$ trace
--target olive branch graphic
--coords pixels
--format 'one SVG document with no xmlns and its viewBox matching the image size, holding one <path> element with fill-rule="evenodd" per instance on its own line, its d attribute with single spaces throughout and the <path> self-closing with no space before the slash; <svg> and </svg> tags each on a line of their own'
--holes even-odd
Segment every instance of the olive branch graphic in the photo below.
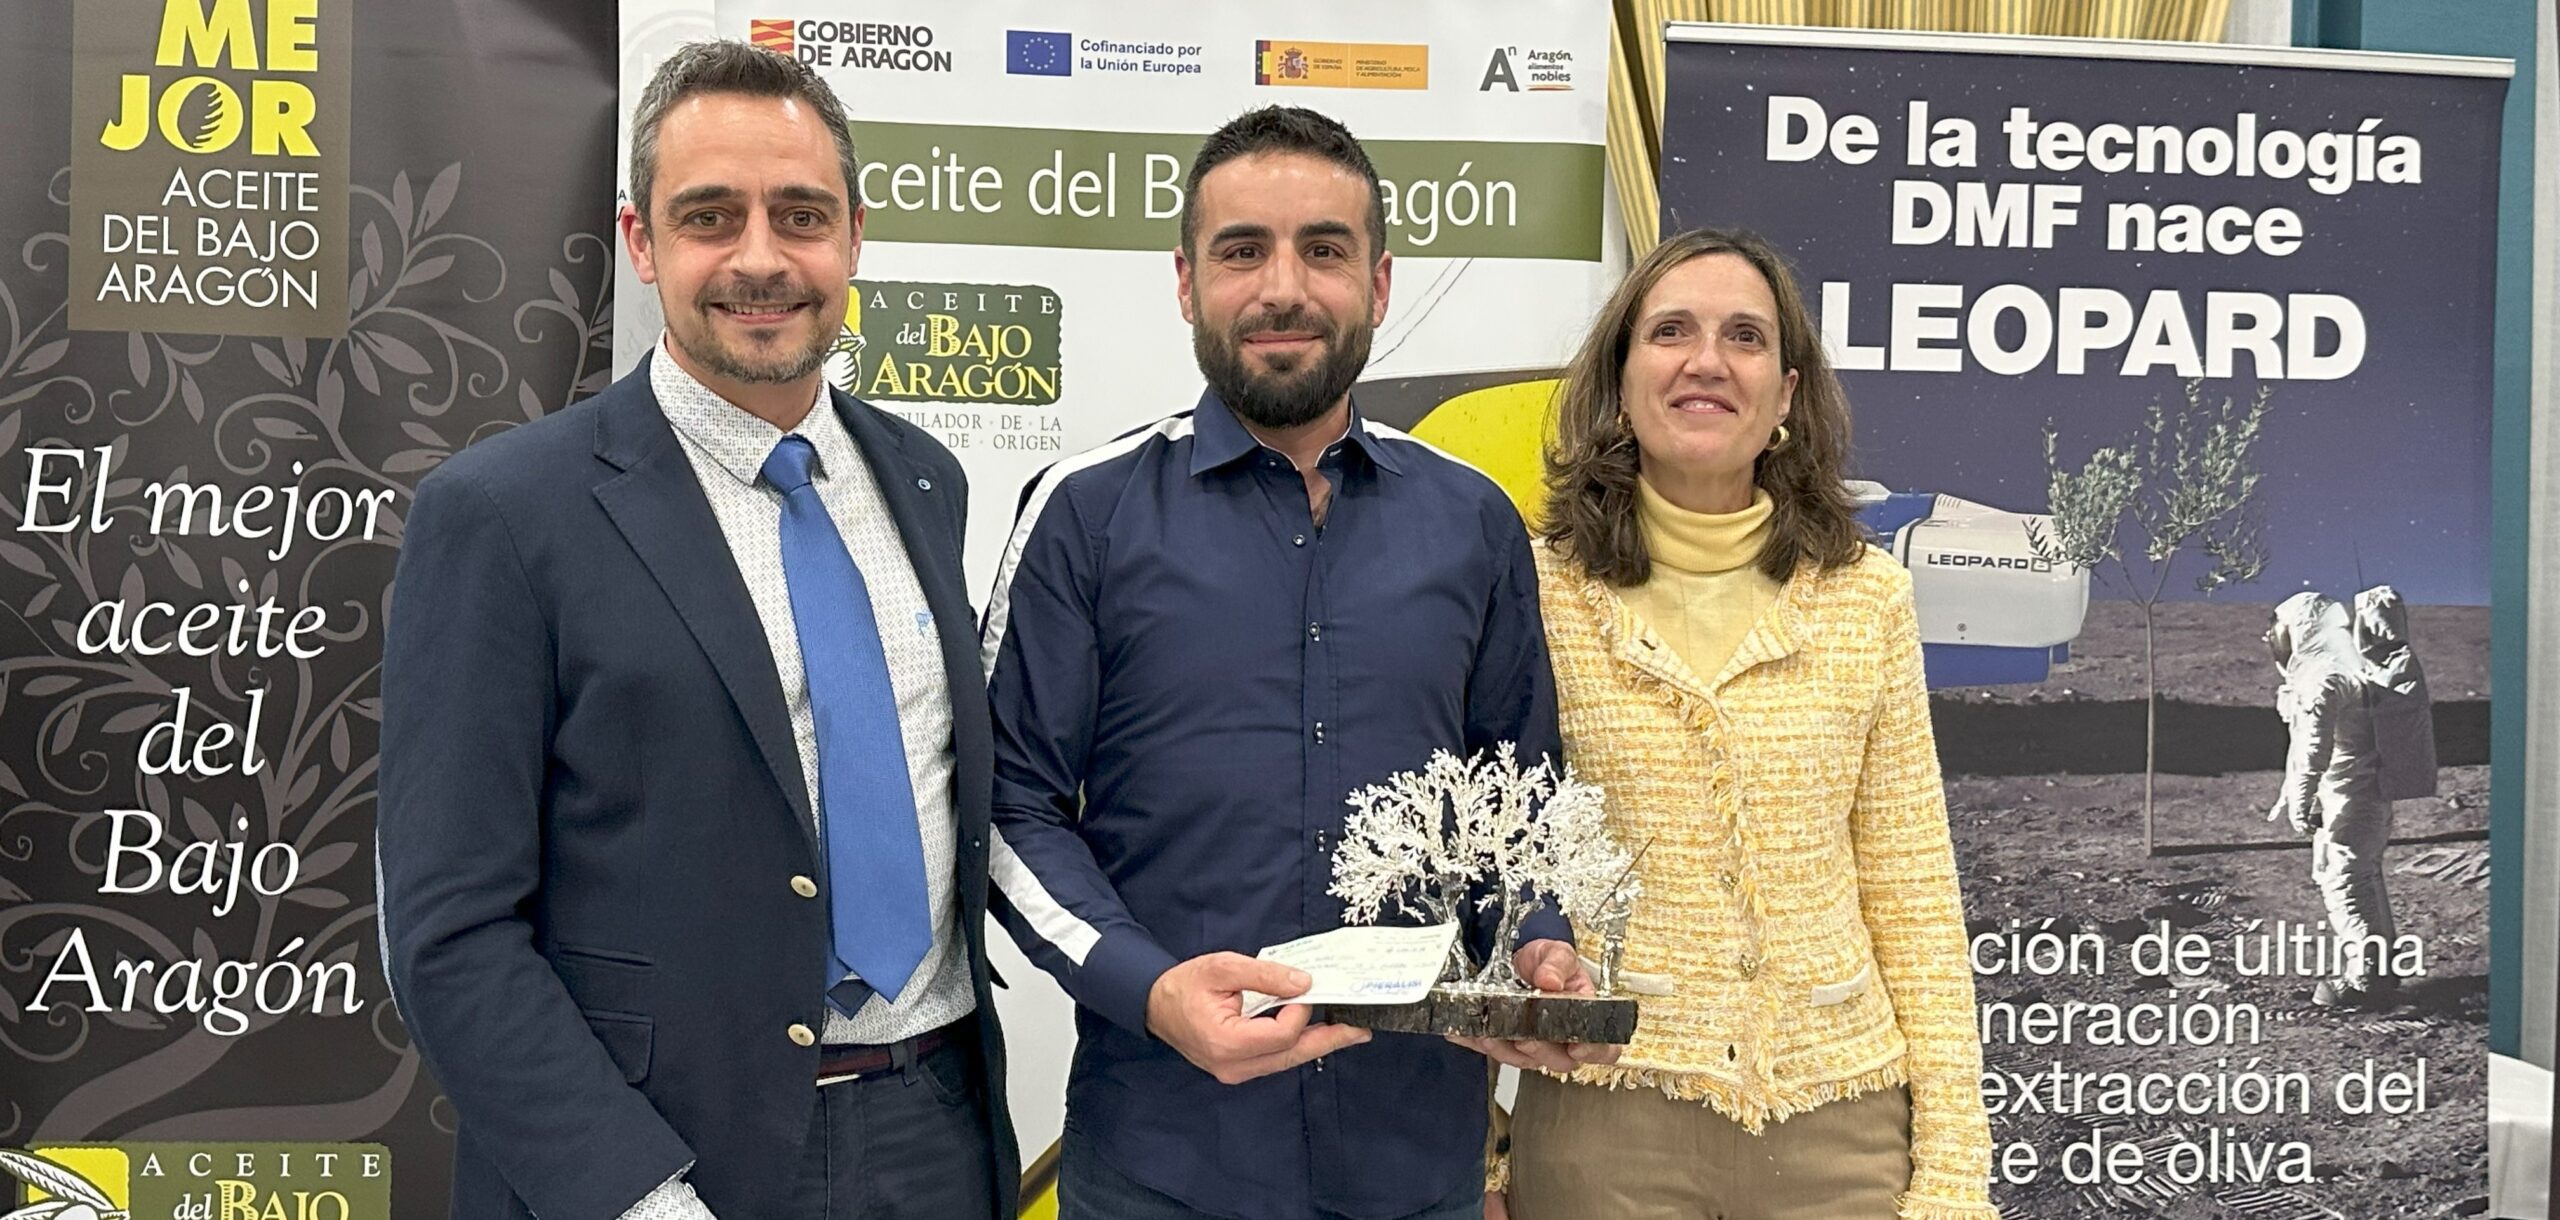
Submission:
<svg viewBox="0 0 2560 1220">
<path fill-rule="evenodd" d="M 862 360 L 867 345 L 865 336 L 856 332 L 851 324 L 847 323 L 840 328 L 840 333 L 827 349 L 828 356 L 843 355 L 849 359 L 842 376 L 830 376 L 831 383 L 847 394 L 857 394 L 862 374 Z"/>
<path fill-rule="evenodd" d="M 126 1220 L 127 1211 L 114 1208 L 111 1200 L 101 1189 L 67 1168 L 30 1154 L 0 1148 L 0 1166 L 30 1185 L 59 1197 L 0 1214 L 0 1220 Z"/>
</svg>

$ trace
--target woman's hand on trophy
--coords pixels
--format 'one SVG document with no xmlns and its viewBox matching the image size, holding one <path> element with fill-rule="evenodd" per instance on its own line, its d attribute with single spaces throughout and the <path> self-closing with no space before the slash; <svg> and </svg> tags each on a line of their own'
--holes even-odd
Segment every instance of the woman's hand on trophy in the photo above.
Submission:
<svg viewBox="0 0 2560 1220">
<path fill-rule="evenodd" d="M 1501 1063 L 1527 1070 L 1540 1070 L 1563 1074 L 1585 1065 L 1614 1063 L 1624 1048 L 1620 1045 L 1451 1036 L 1449 1040 Z M 1517 976 L 1542 993 L 1569 995 L 1595 995 L 1596 987 L 1572 944 L 1559 939 L 1538 939 L 1519 946 L 1512 963 Z"/>
</svg>

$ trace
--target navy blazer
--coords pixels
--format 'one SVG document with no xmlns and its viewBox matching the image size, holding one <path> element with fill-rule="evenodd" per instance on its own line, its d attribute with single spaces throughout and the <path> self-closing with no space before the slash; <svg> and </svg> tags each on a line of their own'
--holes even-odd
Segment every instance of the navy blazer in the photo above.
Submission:
<svg viewBox="0 0 2560 1220">
<path fill-rule="evenodd" d="M 457 1217 L 611 1220 L 680 1170 L 722 1220 L 820 1217 L 820 1200 L 796 1197 L 820 1052 L 793 1040 L 793 1027 L 824 1028 L 819 966 L 829 948 L 828 904 L 795 893 L 794 877 L 823 878 L 801 765 L 770 650 L 744 583 L 699 483 L 650 386 L 647 362 L 592 399 L 468 447 L 422 482 L 407 518 L 387 630 L 379 821 L 380 901 L 387 960 L 400 1013 L 459 1116 L 451 1214 Z M 873 471 L 940 630 L 954 719 L 959 913 L 977 998 L 1001 1215 L 1013 1214 L 1017 1166 L 984 944 L 992 736 L 961 560 L 966 488 L 957 459 L 917 427 L 838 392 L 830 400 Z"/>
</svg>

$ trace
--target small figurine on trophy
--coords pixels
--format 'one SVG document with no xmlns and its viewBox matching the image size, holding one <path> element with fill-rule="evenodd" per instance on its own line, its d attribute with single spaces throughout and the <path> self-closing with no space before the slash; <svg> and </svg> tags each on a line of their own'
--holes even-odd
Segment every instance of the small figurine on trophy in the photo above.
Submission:
<svg viewBox="0 0 2560 1220">
<path fill-rule="evenodd" d="M 1544 906 L 1619 943 L 1640 887 L 1630 856 L 1607 830 L 1601 790 L 1544 764 L 1523 771 L 1509 742 L 1490 757 L 1465 760 L 1437 751 L 1421 772 L 1402 772 L 1350 796 L 1351 813 L 1334 857 L 1332 894 L 1346 902 L 1345 922 L 1365 926 L 1392 917 L 1432 924 L 1463 924 L 1468 914 L 1493 913 L 1493 949 L 1479 965 L 1462 938 L 1452 945 L 1441 982 L 1418 1004 L 1330 1006 L 1329 1020 L 1379 1030 L 1567 1042 L 1625 1043 L 1634 1035 L 1637 1001 L 1615 990 L 1617 952 L 1606 950 L 1596 996 L 1536 992 L 1516 975 L 1509 951 L 1529 915 Z"/>
<path fill-rule="evenodd" d="M 1641 884 L 1634 876 L 1634 868 L 1651 846 L 1649 839 L 1629 863 L 1620 882 L 1601 903 L 1595 915 L 1602 946 L 1602 956 L 1593 972 L 1596 990 L 1603 995 L 1618 995 L 1625 975 L 1624 958 L 1626 935 Z"/>
</svg>

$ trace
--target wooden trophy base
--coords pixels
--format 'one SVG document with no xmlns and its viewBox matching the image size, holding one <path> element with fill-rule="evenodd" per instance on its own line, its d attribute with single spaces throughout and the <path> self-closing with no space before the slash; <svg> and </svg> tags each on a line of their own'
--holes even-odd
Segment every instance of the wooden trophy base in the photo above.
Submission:
<svg viewBox="0 0 2560 1220">
<path fill-rule="evenodd" d="M 1587 996 L 1445 985 L 1436 988 L 1422 1001 L 1399 1005 L 1328 1005 L 1324 1017 L 1331 1022 L 1383 1032 L 1400 1032 L 1574 1043 L 1624 1044 L 1632 1040 L 1638 1021 L 1638 1003 L 1630 996 Z"/>
</svg>

